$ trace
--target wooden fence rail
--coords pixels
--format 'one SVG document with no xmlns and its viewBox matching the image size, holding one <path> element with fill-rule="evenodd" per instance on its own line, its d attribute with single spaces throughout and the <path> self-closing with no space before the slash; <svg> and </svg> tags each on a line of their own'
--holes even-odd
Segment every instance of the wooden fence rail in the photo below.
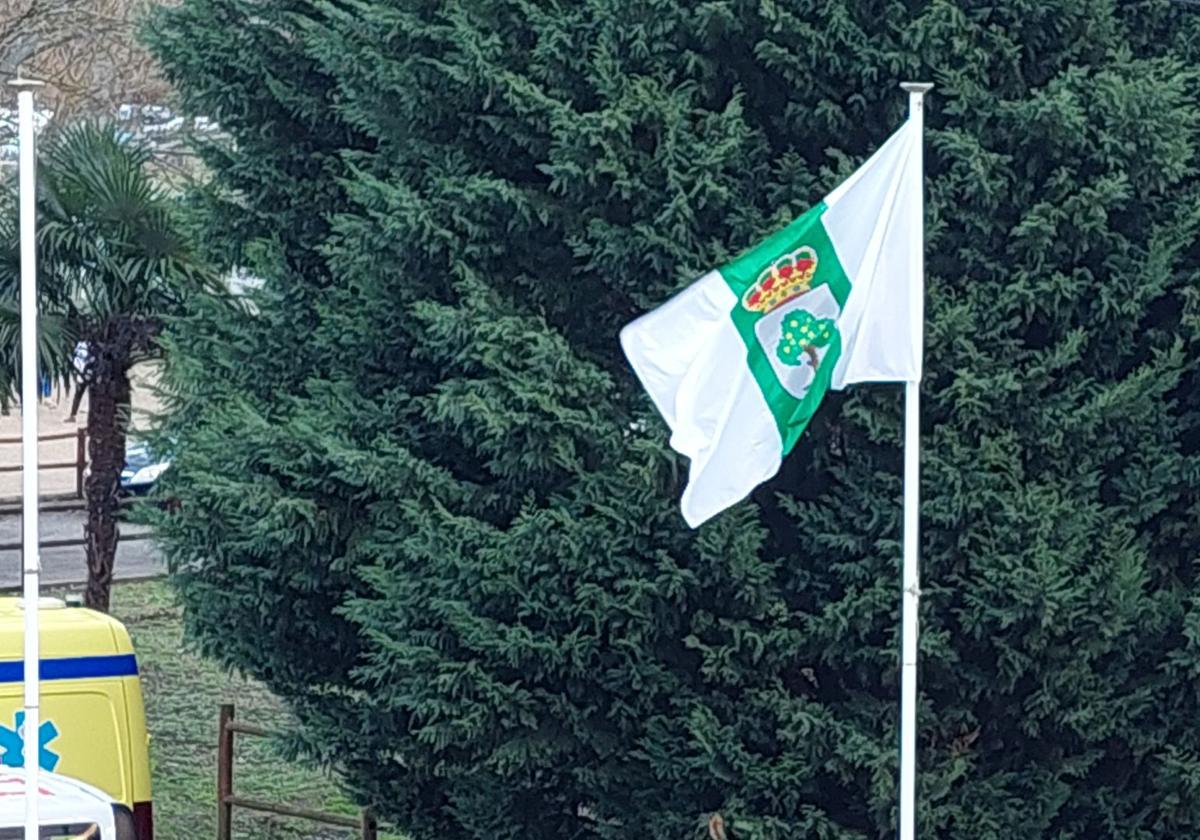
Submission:
<svg viewBox="0 0 1200 840">
<path fill-rule="evenodd" d="M 39 549 L 72 547 L 86 545 L 86 540 L 82 538 L 68 538 L 64 539 L 39 540 Z M 153 538 L 154 534 L 148 530 L 119 536 L 118 542 L 122 543 Z M 0 552 L 18 551 L 23 549 L 23 542 L 9 542 L 0 544 Z"/>
<path fill-rule="evenodd" d="M 76 431 L 39 435 L 38 439 L 39 443 L 75 438 L 77 442 L 75 460 L 69 462 L 39 463 L 39 470 L 68 469 L 74 469 L 76 474 L 75 498 L 83 499 L 84 479 L 87 464 L 86 455 L 86 429 L 81 428 Z M 0 437 L 0 445 L 20 445 L 23 439 L 19 437 Z M 22 469 L 22 465 L 0 465 L 0 473 L 19 473 Z"/>
<path fill-rule="evenodd" d="M 235 795 L 233 791 L 234 733 L 260 737 L 270 737 L 273 733 L 265 728 L 235 720 L 235 708 L 233 704 L 221 704 L 219 714 L 218 763 L 217 770 L 217 817 L 216 840 L 232 840 L 232 819 L 234 807 L 358 830 L 361 840 L 378 840 L 378 822 L 370 809 L 364 809 L 358 818 L 327 813 L 305 808 L 265 802 Z"/>
</svg>

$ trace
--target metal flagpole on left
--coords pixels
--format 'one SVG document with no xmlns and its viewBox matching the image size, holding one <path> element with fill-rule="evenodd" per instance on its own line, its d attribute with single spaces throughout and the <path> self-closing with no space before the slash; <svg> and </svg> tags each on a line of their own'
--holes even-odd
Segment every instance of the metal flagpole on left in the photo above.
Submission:
<svg viewBox="0 0 1200 840">
<path fill-rule="evenodd" d="M 24 840 L 39 840 L 38 792 L 39 788 L 39 677 L 39 650 L 38 461 L 38 397 L 36 239 L 36 198 L 34 108 L 34 91 L 41 83 L 19 78 L 11 83 L 18 93 L 20 273 L 22 491 L 23 600 L 24 630 L 24 697 L 23 754 L 26 780 Z"/>
<path fill-rule="evenodd" d="M 916 731 L 918 632 L 920 589 L 919 570 L 919 511 L 920 379 L 906 383 L 905 406 L 903 545 L 903 573 L 900 730 L 899 840 L 916 840 Z M 923 210 L 924 173 L 922 148 L 917 148 L 921 196 L 918 204 L 922 217 L 921 231 L 922 245 L 913 253 L 913 276 L 921 286 L 919 290 L 917 323 L 923 327 L 924 241 Z M 933 84 L 912 82 L 900 85 L 909 95 L 910 120 L 914 120 L 919 143 L 923 143 L 923 99 Z"/>
</svg>

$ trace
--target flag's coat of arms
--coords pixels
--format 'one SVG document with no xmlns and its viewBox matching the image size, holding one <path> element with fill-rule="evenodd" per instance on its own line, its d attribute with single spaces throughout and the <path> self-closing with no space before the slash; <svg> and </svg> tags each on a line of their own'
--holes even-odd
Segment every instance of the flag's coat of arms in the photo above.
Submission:
<svg viewBox="0 0 1200 840">
<path fill-rule="evenodd" d="M 746 290 L 742 300 L 744 308 L 752 312 L 768 313 L 810 289 L 819 261 L 813 248 L 806 245 L 774 261 L 762 271 L 752 286 Z"/>
</svg>

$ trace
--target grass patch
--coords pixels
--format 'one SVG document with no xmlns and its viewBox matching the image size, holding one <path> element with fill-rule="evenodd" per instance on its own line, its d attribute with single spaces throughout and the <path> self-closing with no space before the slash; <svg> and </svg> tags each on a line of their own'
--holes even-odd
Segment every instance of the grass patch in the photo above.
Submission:
<svg viewBox="0 0 1200 840">
<path fill-rule="evenodd" d="M 157 840 L 178 840 L 214 836 L 216 815 L 215 792 L 218 706 L 225 702 L 235 703 L 239 719 L 280 730 L 289 726 L 289 717 L 277 699 L 259 683 L 227 673 L 214 663 L 196 655 L 184 645 L 181 612 L 168 585 L 161 580 L 117 584 L 113 591 L 112 613 L 128 627 L 138 656 L 151 740 L 151 763 Z M 351 815 L 358 813 L 326 775 L 314 767 L 281 759 L 270 740 L 239 735 L 235 743 L 234 789 L 239 795 Z M 356 837 L 358 832 L 234 809 L 234 837 L 261 840 L 328 840 Z"/>
</svg>

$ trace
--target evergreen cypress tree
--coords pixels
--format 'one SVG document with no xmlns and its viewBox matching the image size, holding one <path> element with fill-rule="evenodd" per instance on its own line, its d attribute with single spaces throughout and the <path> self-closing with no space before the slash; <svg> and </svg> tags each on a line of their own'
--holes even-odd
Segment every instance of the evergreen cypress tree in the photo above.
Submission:
<svg viewBox="0 0 1200 840">
<path fill-rule="evenodd" d="M 235 142 L 205 151 L 214 176 L 201 215 L 213 252 L 267 279 L 250 312 L 230 312 L 203 301 L 172 331 L 166 376 L 179 455 L 168 484 L 183 506 L 159 524 L 193 635 L 210 654 L 263 679 L 299 713 L 298 748 L 341 771 L 350 788 L 421 840 L 696 837 L 717 811 L 735 838 L 877 838 L 894 826 L 900 519 L 900 389 L 867 386 L 829 400 L 776 481 L 696 533 L 677 514 L 682 465 L 618 351 L 618 327 L 793 217 L 847 175 L 904 117 L 897 80 L 929 77 L 928 344 L 925 415 L 920 825 L 928 837 L 1176 838 L 1200 833 L 1199 598 L 1194 592 L 1200 442 L 1197 145 L 1195 22 L 1186 6 L 1161 0 L 980 3 L 628 0 L 421 2 L 417 0 L 187 0 L 157 17 L 151 40 L 191 111 L 217 118 Z"/>
</svg>

